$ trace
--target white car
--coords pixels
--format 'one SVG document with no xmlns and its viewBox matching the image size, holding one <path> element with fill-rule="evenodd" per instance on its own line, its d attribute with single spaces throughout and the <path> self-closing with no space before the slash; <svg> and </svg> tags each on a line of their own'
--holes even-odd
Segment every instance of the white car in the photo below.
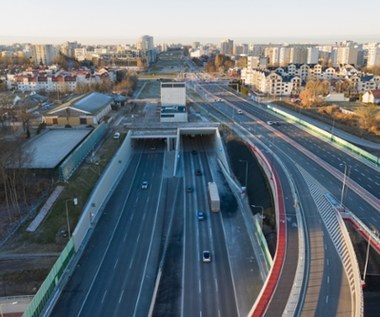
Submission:
<svg viewBox="0 0 380 317">
<path fill-rule="evenodd" d="M 115 132 L 113 136 L 113 140 L 114 138 L 115 140 L 120 138 L 120 133 L 119 132 Z"/>
<path fill-rule="evenodd" d="M 149 184 L 148 183 L 147 181 L 143 181 L 141 187 L 143 189 L 147 189 Z"/>
<path fill-rule="evenodd" d="M 238 111 L 237 109 L 237 114 L 243 114 L 243 111 L 239 109 Z"/>
</svg>

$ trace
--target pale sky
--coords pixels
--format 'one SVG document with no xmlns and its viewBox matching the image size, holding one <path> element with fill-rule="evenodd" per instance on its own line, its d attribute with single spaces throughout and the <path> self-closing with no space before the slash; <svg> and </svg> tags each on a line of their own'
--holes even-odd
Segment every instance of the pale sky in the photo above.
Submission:
<svg viewBox="0 0 380 317">
<path fill-rule="evenodd" d="M 77 40 L 82 43 L 134 43 L 140 35 L 148 34 L 154 36 L 154 42 L 167 41 L 179 42 L 186 44 L 194 40 L 202 41 L 229 38 L 239 42 L 259 42 L 272 41 L 283 42 L 327 40 L 334 41 L 350 40 L 363 41 L 380 41 L 380 0 L 320 0 L 316 1 L 304 0 L 219 0 L 215 1 L 199 0 L 186 1 L 176 0 L 56 0 L 26 0 L 8 1 L 4 0 L 1 4 L 0 33 L 0 44 L 7 44 L 15 42 L 50 43 L 60 43 L 66 40 Z"/>
</svg>

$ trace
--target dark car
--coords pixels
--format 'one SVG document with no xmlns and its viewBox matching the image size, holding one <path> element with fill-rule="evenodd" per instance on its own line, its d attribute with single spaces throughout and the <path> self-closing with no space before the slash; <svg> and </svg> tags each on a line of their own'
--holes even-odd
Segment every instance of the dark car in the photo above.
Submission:
<svg viewBox="0 0 380 317">
<path fill-rule="evenodd" d="M 195 155 L 197 154 L 197 151 L 196 150 L 192 150 L 192 154 Z"/>
<path fill-rule="evenodd" d="M 201 176 L 202 174 L 201 170 L 200 169 L 196 169 L 195 174 L 197 176 Z"/>
<path fill-rule="evenodd" d="M 202 252 L 202 261 L 206 263 L 207 263 L 211 262 L 211 252 L 207 250 L 206 250 Z"/>
<path fill-rule="evenodd" d="M 192 193 L 193 191 L 193 187 L 190 185 L 189 184 L 186 188 L 186 192 L 188 193 Z"/>
</svg>

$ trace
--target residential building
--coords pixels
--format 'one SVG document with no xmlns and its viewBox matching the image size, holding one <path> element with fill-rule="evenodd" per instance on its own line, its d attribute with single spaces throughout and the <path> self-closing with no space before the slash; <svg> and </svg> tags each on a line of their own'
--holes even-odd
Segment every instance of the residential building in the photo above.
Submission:
<svg viewBox="0 0 380 317">
<path fill-rule="evenodd" d="M 32 50 L 32 56 L 34 64 L 39 65 L 50 65 L 53 63 L 54 59 L 58 54 L 58 50 L 52 45 L 48 44 L 36 44 L 38 45 L 33 45 Z"/>
<path fill-rule="evenodd" d="M 373 67 L 380 66 L 380 43 L 369 43 L 367 47 L 368 51 L 367 56 L 367 67 L 371 68 Z"/>
<path fill-rule="evenodd" d="M 362 97 L 362 102 L 365 103 L 369 103 L 380 104 L 380 90 L 378 89 L 374 90 L 370 90 L 364 93 Z"/>
<path fill-rule="evenodd" d="M 308 53 L 307 47 L 303 46 L 295 46 L 290 48 L 290 57 L 289 62 L 295 64 L 305 64 L 307 63 L 307 59 Z"/>
<path fill-rule="evenodd" d="M 60 50 L 64 55 L 71 57 L 75 57 L 75 49 L 76 49 L 80 46 L 77 41 L 73 42 L 66 41 L 61 45 Z"/>
<path fill-rule="evenodd" d="M 307 50 L 307 64 L 318 64 L 319 60 L 319 51 L 318 47 L 308 47 Z"/>
<path fill-rule="evenodd" d="M 142 51 L 149 50 L 153 50 L 154 48 L 153 37 L 148 35 L 144 35 L 138 40 L 136 44 L 136 48 L 139 50 L 144 50 Z"/>
<path fill-rule="evenodd" d="M 224 55 L 228 55 L 231 56 L 233 55 L 234 45 L 233 40 L 227 39 L 223 41 L 221 41 L 220 46 L 220 53 Z"/>
</svg>

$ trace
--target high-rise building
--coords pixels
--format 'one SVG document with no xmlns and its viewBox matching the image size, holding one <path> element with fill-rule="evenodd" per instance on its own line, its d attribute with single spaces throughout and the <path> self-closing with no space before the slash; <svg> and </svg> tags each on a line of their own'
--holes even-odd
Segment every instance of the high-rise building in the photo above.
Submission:
<svg viewBox="0 0 380 317">
<path fill-rule="evenodd" d="M 282 67 L 287 66 L 290 62 L 290 53 L 291 51 L 289 47 L 287 46 L 283 46 L 280 48 L 279 55 L 279 65 Z"/>
<path fill-rule="evenodd" d="M 290 48 L 290 63 L 297 64 L 306 64 L 307 62 L 307 56 L 308 52 L 306 47 L 304 46 L 295 46 Z"/>
<path fill-rule="evenodd" d="M 378 43 L 369 43 L 367 46 L 368 51 L 367 58 L 367 66 L 370 68 L 377 66 L 380 66 L 380 44 Z"/>
<path fill-rule="evenodd" d="M 33 60 L 35 64 L 51 65 L 52 64 L 55 57 L 58 53 L 58 51 L 53 45 L 47 44 L 38 44 L 33 46 L 32 53 Z"/>
<path fill-rule="evenodd" d="M 279 57 L 280 47 L 276 46 L 270 46 L 265 49 L 265 55 L 268 59 L 268 62 L 269 66 L 278 66 L 279 64 Z"/>
<path fill-rule="evenodd" d="M 220 53 L 226 55 L 233 55 L 233 51 L 234 47 L 233 40 L 227 39 L 223 41 L 221 41 L 220 46 Z"/>
<path fill-rule="evenodd" d="M 342 43 L 335 47 L 335 52 L 336 56 L 334 60 L 333 59 L 334 64 L 332 65 L 336 66 L 348 64 L 353 64 L 351 65 L 357 66 L 358 62 L 358 54 L 361 49 L 362 49 L 361 45 L 355 43 L 351 41 L 346 41 Z"/>
<path fill-rule="evenodd" d="M 144 35 L 138 40 L 136 44 L 136 48 L 140 50 L 150 50 L 154 49 L 153 37 L 148 35 Z"/>
<path fill-rule="evenodd" d="M 68 42 L 65 42 L 61 45 L 60 50 L 64 55 L 71 57 L 75 57 L 75 49 L 79 47 L 78 41 L 72 42 L 66 41 Z"/>
<path fill-rule="evenodd" d="M 316 47 L 308 47 L 307 50 L 307 64 L 318 64 L 319 60 L 319 49 Z"/>
</svg>

